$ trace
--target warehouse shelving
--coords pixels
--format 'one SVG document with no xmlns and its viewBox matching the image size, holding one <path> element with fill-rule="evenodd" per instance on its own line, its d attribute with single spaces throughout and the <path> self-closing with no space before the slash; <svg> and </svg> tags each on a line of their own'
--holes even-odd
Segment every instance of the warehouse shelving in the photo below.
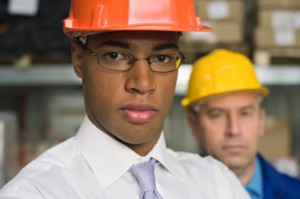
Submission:
<svg viewBox="0 0 300 199">
<path fill-rule="evenodd" d="M 57 65 L 39 65 L 25 69 L 16 69 L 12 67 L 0 67 L 0 87 L 4 87 L 19 86 L 23 87 L 28 86 L 76 86 L 81 84 L 80 79 L 76 75 L 71 65 L 69 64 Z M 296 65 L 288 66 L 275 65 L 277 66 L 262 67 L 264 66 L 256 66 L 255 69 L 260 80 L 264 85 L 269 86 L 281 86 L 300 85 L 300 66 Z M 176 95 L 183 95 L 185 92 L 192 67 L 191 65 L 185 64 L 180 67 L 176 89 Z"/>
</svg>

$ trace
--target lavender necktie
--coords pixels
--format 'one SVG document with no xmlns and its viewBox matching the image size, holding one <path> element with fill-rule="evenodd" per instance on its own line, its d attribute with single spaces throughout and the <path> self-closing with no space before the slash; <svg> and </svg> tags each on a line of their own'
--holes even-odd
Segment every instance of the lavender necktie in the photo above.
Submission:
<svg viewBox="0 0 300 199">
<path fill-rule="evenodd" d="M 148 162 L 141 163 L 131 167 L 130 171 L 136 178 L 139 184 L 141 192 L 140 199 L 162 199 L 162 198 L 156 189 L 154 171 L 154 164 L 152 161 L 148 161 Z"/>
</svg>

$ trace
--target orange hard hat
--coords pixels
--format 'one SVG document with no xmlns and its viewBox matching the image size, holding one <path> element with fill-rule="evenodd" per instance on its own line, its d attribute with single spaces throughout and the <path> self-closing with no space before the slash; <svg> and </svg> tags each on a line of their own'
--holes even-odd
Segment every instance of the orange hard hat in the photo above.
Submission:
<svg viewBox="0 0 300 199">
<path fill-rule="evenodd" d="M 69 17 L 63 21 L 63 28 L 65 33 L 70 37 L 74 37 L 82 35 L 87 35 L 96 32 L 127 30 L 172 31 L 184 32 L 189 31 L 208 32 L 213 30 L 209 27 L 202 25 L 200 18 L 195 16 L 194 4 L 194 0 L 72 0 L 71 4 Z"/>
</svg>

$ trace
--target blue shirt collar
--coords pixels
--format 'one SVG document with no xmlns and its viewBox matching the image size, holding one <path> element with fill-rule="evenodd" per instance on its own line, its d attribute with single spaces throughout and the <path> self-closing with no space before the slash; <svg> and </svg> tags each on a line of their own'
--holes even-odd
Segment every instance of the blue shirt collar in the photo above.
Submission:
<svg viewBox="0 0 300 199">
<path fill-rule="evenodd" d="M 245 188 L 252 199 L 263 199 L 263 189 L 262 176 L 262 172 L 261 165 L 259 161 L 258 157 L 256 157 L 255 162 L 255 168 L 254 173 L 252 177 L 248 183 L 248 184 L 245 185 Z"/>
</svg>

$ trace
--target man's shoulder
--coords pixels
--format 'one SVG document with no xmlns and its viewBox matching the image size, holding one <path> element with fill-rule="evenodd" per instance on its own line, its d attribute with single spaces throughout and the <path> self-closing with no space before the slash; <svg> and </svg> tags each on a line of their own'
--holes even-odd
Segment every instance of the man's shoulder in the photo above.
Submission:
<svg viewBox="0 0 300 199">
<path fill-rule="evenodd" d="M 178 161 L 182 163 L 186 163 L 185 162 L 189 163 L 189 165 L 194 166 L 194 163 L 198 168 L 199 164 L 208 165 L 214 165 L 218 167 L 224 167 L 224 164 L 217 160 L 211 156 L 205 156 L 205 157 L 198 155 L 200 154 L 195 153 L 180 151 L 175 151 L 171 149 L 168 149 L 168 154 L 170 155 Z"/>
<path fill-rule="evenodd" d="M 299 193 L 300 185 L 300 179 L 286 175 L 286 174 L 280 172 L 273 167 L 272 164 L 267 161 L 263 156 L 259 155 L 258 156 L 262 168 L 263 180 L 263 181 L 265 192 L 266 197 L 273 197 L 275 194 L 280 195 L 284 195 L 288 198 L 300 198 L 300 191 Z"/>
<path fill-rule="evenodd" d="M 68 164 L 72 161 L 72 158 L 76 152 L 74 144 L 74 138 L 71 138 L 67 140 L 52 147 L 48 149 L 35 159 L 26 166 L 23 170 L 48 170 L 50 167 L 55 166 L 60 166 L 62 167 Z"/>
<path fill-rule="evenodd" d="M 14 192 L 19 192 L 23 189 L 34 191 L 35 183 L 38 182 L 40 183 L 42 180 L 40 179 L 45 179 L 50 176 L 53 177 L 58 170 L 60 170 L 56 168 L 64 168 L 71 164 L 72 153 L 74 153 L 73 142 L 73 137 L 47 150 L 27 165 L 11 180 L 1 189 L 0 196 L 3 194 L 8 193 L 10 194 Z"/>
<path fill-rule="evenodd" d="M 174 151 L 170 149 L 168 149 L 168 153 L 177 161 L 178 161 L 180 165 L 191 172 L 198 173 L 207 174 L 211 174 L 217 177 L 218 176 L 223 175 L 221 176 L 231 175 L 232 172 L 227 168 L 224 164 L 210 156 L 203 157 L 198 154 L 194 153 L 178 151 Z"/>
<path fill-rule="evenodd" d="M 258 155 L 260 162 L 260 163 L 262 167 L 263 173 L 266 178 L 271 181 L 277 181 L 285 183 L 291 183 L 297 185 L 299 189 L 300 187 L 300 179 L 298 178 L 293 177 L 279 171 L 269 162 L 262 156 L 260 155 Z"/>
<path fill-rule="evenodd" d="M 240 183 L 237 178 L 224 164 L 210 156 L 203 157 L 198 154 L 185 152 L 179 152 L 168 149 L 168 153 L 174 160 L 178 162 L 179 166 L 185 171 L 186 176 L 189 181 L 198 186 L 202 187 L 206 189 L 207 193 L 211 193 L 211 198 L 248 198 L 246 193 L 244 189 Z"/>
</svg>

